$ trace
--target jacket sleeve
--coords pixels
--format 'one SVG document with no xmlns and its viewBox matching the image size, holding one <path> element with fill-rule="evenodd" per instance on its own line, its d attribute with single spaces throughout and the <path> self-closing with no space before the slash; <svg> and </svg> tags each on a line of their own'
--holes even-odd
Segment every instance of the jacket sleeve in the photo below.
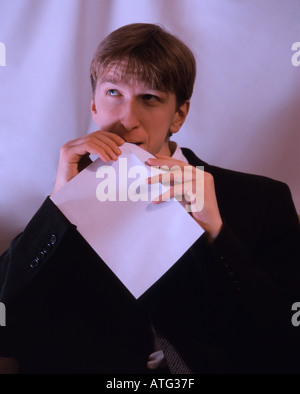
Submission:
<svg viewBox="0 0 300 394">
<path fill-rule="evenodd" d="M 10 337 L 9 322 L 17 318 L 11 315 L 10 306 L 13 302 L 32 282 L 45 265 L 49 262 L 54 265 L 56 260 L 52 258 L 63 242 L 65 238 L 70 232 L 74 231 L 75 227 L 63 215 L 49 198 L 47 198 L 22 233 L 15 238 L 11 243 L 9 248 L 0 258 L 0 300 L 6 307 L 6 326 L 0 327 L 0 356 L 13 356 L 13 339 Z"/>
<path fill-rule="evenodd" d="M 261 205 L 255 204 L 255 208 L 247 208 L 254 217 L 252 223 L 244 224 L 240 233 L 236 224 L 231 225 L 230 220 L 224 223 L 223 229 L 212 245 L 202 245 L 206 242 L 203 238 L 192 249 L 197 268 L 202 272 L 205 264 L 210 286 L 209 292 L 213 295 L 220 292 L 220 287 L 230 288 L 239 311 L 236 323 L 237 329 L 232 340 L 238 341 L 239 330 L 243 330 L 247 337 L 241 335 L 241 341 L 240 348 L 249 352 L 249 364 L 251 359 L 251 352 L 257 366 L 257 370 L 276 372 L 300 372 L 299 352 L 300 348 L 300 331 L 292 325 L 292 304 L 300 300 L 300 228 L 298 219 L 289 189 L 285 184 L 278 182 L 270 182 L 265 190 L 265 198 L 261 201 Z M 243 213 L 247 207 L 240 214 L 239 223 L 243 222 Z M 214 279 L 218 277 L 223 279 L 219 281 Z M 244 242 L 247 237 L 248 243 Z"/>
</svg>

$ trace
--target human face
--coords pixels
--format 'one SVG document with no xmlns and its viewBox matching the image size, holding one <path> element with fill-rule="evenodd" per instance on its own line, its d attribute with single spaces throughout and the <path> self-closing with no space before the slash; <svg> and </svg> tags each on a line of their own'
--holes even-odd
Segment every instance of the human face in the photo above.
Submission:
<svg viewBox="0 0 300 394">
<path fill-rule="evenodd" d="M 127 142 L 133 143 L 139 146 L 153 155 L 159 154 L 171 156 L 169 144 L 169 139 L 170 133 L 174 133 L 178 131 L 184 121 L 188 111 L 189 102 L 186 102 L 180 109 L 176 110 L 176 98 L 175 93 L 158 90 L 149 89 L 145 84 L 136 80 L 132 77 L 128 82 L 121 79 L 122 71 L 119 66 L 109 68 L 108 72 L 102 75 L 98 82 L 91 107 L 93 118 L 100 130 L 114 133 L 120 136 Z"/>
</svg>

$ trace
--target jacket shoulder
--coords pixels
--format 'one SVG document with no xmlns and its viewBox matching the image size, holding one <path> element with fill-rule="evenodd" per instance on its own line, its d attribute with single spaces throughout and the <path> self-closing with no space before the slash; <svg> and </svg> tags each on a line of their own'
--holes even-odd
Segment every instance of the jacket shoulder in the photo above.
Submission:
<svg viewBox="0 0 300 394">
<path fill-rule="evenodd" d="M 189 149 L 183 148 L 182 150 L 191 165 L 196 166 L 204 166 L 204 170 L 212 174 L 214 179 L 215 188 L 220 211 L 223 217 L 239 231 L 241 226 L 245 225 L 255 229 L 261 226 L 263 221 L 267 221 L 273 223 L 273 217 L 281 224 L 283 228 L 287 228 L 291 226 L 298 231 L 299 227 L 299 222 L 296 210 L 289 187 L 286 183 L 265 176 L 246 173 L 211 165 L 201 160 Z"/>
<path fill-rule="evenodd" d="M 275 180 L 269 177 L 260 175 L 243 172 L 235 170 L 228 169 L 217 166 L 211 165 L 198 158 L 193 151 L 187 148 L 182 148 L 183 153 L 189 162 L 191 164 L 195 166 L 204 166 L 204 170 L 212 174 L 214 178 L 216 183 L 221 185 L 225 184 L 227 188 L 230 185 L 234 186 L 235 188 L 240 185 L 241 187 L 252 188 L 267 188 L 283 190 L 286 193 L 289 189 L 288 185 L 281 181 Z"/>
</svg>

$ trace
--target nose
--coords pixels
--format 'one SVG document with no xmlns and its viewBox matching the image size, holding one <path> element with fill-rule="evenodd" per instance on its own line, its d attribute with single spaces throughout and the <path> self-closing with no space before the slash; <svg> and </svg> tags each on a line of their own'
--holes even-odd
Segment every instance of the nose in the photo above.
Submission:
<svg viewBox="0 0 300 394">
<path fill-rule="evenodd" d="M 139 120 L 139 116 L 138 105 L 135 101 L 134 99 L 128 99 L 123 104 L 121 111 L 120 121 L 124 128 L 128 131 L 130 131 L 138 128 L 140 124 Z"/>
</svg>

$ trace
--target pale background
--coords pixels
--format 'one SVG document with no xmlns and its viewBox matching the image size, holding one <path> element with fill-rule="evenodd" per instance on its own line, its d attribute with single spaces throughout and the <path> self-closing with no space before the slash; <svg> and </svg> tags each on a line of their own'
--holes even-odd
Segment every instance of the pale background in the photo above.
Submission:
<svg viewBox="0 0 300 394">
<path fill-rule="evenodd" d="M 52 191 L 55 179 L 60 146 L 67 141 L 78 137 L 86 132 L 96 130 L 89 113 L 90 90 L 89 79 L 89 64 L 98 43 L 111 31 L 125 24 L 136 22 L 159 23 L 186 42 L 194 52 L 198 63 L 196 84 L 189 118 L 177 138 L 181 146 L 191 147 L 204 161 L 228 168 L 265 175 L 286 182 L 290 186 L 298 212 L 300 212 L 300 68 L 292 65 L 292 44 L 300 40 L 300 0 L 31 0 L 0 0 L 0 42 L 5 43 L 7 54 L 6 67 L 0 67 L 0 251 L 5 250 L 13 236 L 21 231 L 48 194 Z"/>
</svg>

